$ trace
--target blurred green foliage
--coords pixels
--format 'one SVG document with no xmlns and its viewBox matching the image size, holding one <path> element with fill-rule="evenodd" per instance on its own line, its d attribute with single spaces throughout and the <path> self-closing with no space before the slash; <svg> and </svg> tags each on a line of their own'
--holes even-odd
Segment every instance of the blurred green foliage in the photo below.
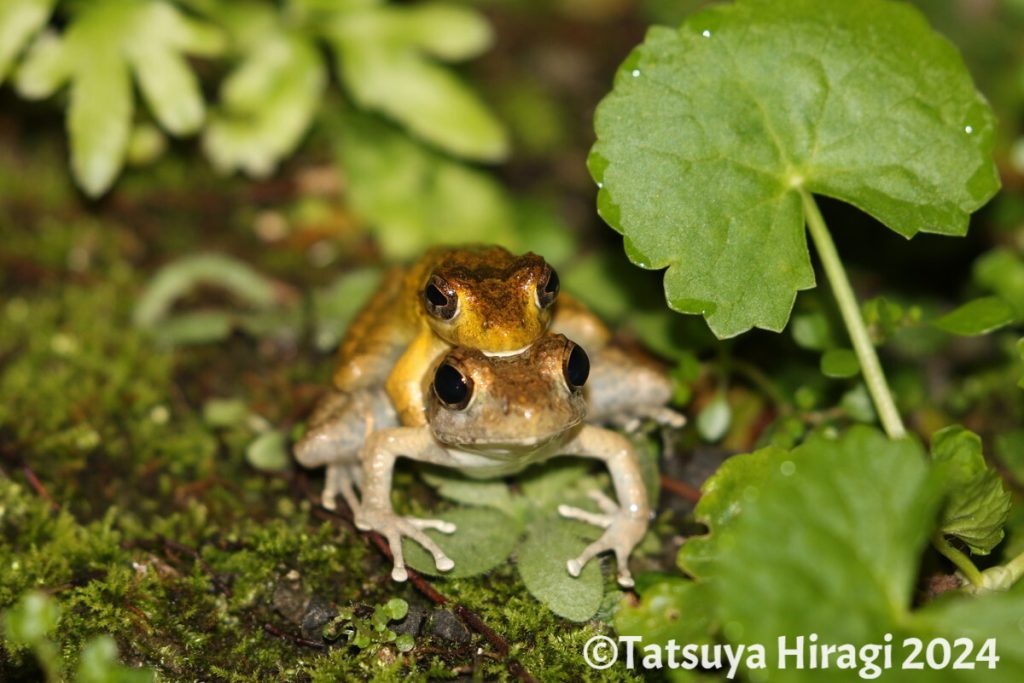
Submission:
<svg viewBox="0 0 1024 683">
<path fill-rule="evenodd" d="M 976 602 L 958 593 L 930 603 L 930 586 L 957 568 L 918 540 L 946 521 L 991 554 L 975 559 L 989 584 L 1023 548 L 1024 410 L 1024 142 L 1024 61 L 1021 0 L 914 2 L 957 46 L 999 120 L 993 153 L 1005 186 L 961 240 L 894 238 L 853 208 L 823 203 L 902 413 L 918 436 L 961 422 L 986 445 L 954 454 L 961 481 L 937 488 L 939 521 L 919 522 L 934 493 L 907 457 L 851 425 L 878 421 L 861 377 L 822 358 L 849 345 L 828 291 L 801 292 L 786 336 L 759 332 L 717 343 L 702 320 L 666 309 L 660 276 L 631 267 L 616 236 L 593 216 L 593 188 L 584 168 L 592 108 L 648 21 L 674 26 L 708 2 L 487 0 L 450 6 L 408 2 L 177 0 L 8 0 L 0 4 L 0 543 L 0 611 L 17 622 L 31 601 L 42 620 L 0 640 L 0 679 L 119 680 L 121 676 L 183 680 L 502 679 L 514 661 L 544 680 L 587 679 L 581 647 L 592 635 L 620 633 L 665 640 L 750 639 L 760 630 L 877 626 L 896 614 L 912 632 L 1018 633 L 1021 587 Z M 476 632 L 458 644 L 423 629 L 410 639 L 396 622 L 398 601 L 430 621 L 440 610 L 411 588 L 387 582 L 387 562 L 342 520 L 325 521 L 312 500 L 319 475 L 300 472 L 283 456 L 331 371 L 333 347 L 389 262 L 412 257 L 431 243 L 481 239 L 538 251 L 558 267 L 565 288 L 672 365 L 676 402 L 689 410 L 691 425 L 666 439 L 662 472 L 695 487 L 727 453 L 764 451 L 730 460 L 709 483 L 695 519 L 687 502 L 666 487 L 652 533 L 635 555 L 638 597 L 619 597 L 610 564 L 593 564 L 574 594 L 554 580 L 580 531 L 548 518 L 560 495 L 582 493 L 558 477 L 479 486 L 399 469 L 396 504 L 412 513 L 468 517 L 505 534 L 437 538 L 487 575 L 427 579 L 452 602 L 472 610 L 510 645 L 507 657 Z M 945 332 L 930 323 L 967 302 L 995 297 L 1014 310 L 1005 327 L 969 338 Z M 319 631 L 305 631 L 284 598 L 326 602 L 337 618 Z M 873 576 L 893 591 L 892 614 L 880 618 Z M 900 512 L 880 521 L 875 513 L 848 514 L 874 499 Z M 802 594 L 819 577 L 861 589 Z M 1019 672 L 1019 640 L 1007 635 L 1006 672 Z M 692 563 L 685 578 L 674 563 L 682 535 Z M 438 88 L 411 106 L 410 79 Z M 80 197 L 67 171 L 66 141 L 77 182 L 101 201 Z M 23 84 L 52 94 L 44 104 L 23 100 Z M 620 665 L 604 672 L 606 680 L 637 680 Z M 853 555 L 865 570 L 853 577 L 841 566 Z M 97 46 L 104 35 L 95 64 L 74 57 Z M 451 127 L 452 106 L 474 124 Z M 109 121 L 98 112 L 97 97 L 109 99 Z M 605 483 L 588 471 L 572 484 Z M 741 542 L 718 546 L 717 530 Z"/>
<path fill-rule="evenodd" d="M 476 56 L 493 42 L 489 24 L 473 9 L 449 4 L 394 5 L 381 2 L 294 0 L 281 4 L 269 1 L 171 0 L 9 0 L 0 14 L 0 35 L 5 38 L 0 60 L 0 81 L 9 70 L 18 93 L 28 99 L 48 98 L 68 83 L 67 126 L 71 141 L 72 170 L 79 185 L 90 197 L 106 193 L 120 172 L 132 143 L 133 127 L 153 119 L 163 131 L 178 138 L 201 133 L 206 154 L 218 169 L 266 176 L 296 148 L 324 106 L 329 67 L 322 48 L 331 50 L 338 79 L 354 105 L 393 119 L 424 142 L 459 157 L 478 161 L 500 161 L 509 153 L 506 130 L 476 94 L 439 62 L 457 62 Z M 209 114 L 199 71 L 184 57 L 198 55 L 225 73 Z M 132 83 L 138 83 L 148 109 L 136 116 Z"/>
</svg>

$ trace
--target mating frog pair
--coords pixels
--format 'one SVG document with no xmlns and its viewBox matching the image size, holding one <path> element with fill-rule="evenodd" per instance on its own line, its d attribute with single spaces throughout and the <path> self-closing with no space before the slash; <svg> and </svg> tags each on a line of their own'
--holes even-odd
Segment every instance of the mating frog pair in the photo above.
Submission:
<svg viewBox="0 0 1024 683">
<path fill-rule="evenodd" d="M 327 465 L 323 504 L 333 508 L 337 493 L 345 498 L 360 529 L 378 531 L 387 539 L 394 558 L 393 579 L 406 580 L 401 538 L 407 536 L 430 551 L 439 570 L 449 570 L 454 563 L 423 530 L 455 531 L 444 521 L 397 516 L 389 502 L 393 468 L 398 456 L 458 469 L 470 477 L 486 478 L 512 475 L 535 463 L 560 454 L 598 458 L 607 464 L 619 503 L 595 491 L 593 497 L 602 514 L 562 505 L 560 514 L 605 528 L 604 534 L 566 565 L 574 577 L 594 555 L 611 549 L 616 555 L 620 585 L 633 585 L 626 560 L 647 529 L 650 512 L 634 449 L 624 436 L 583 421 L 634 425 L 647 418 L 678 427 L 683 417 L 665 407 L 671 386 L 657 365 L 608 343 L 607 329 L 583 307 L 565 297 L 558 301 L 558 275 L 541 259 L 533 254 L 517 257 L 498 247 L 432 251 L 403 276 L 391 279 L 361 313 L 341 346 L 335 391 L 324 398 L 310 418 L 306 434 L 294 448 L 298 461 L 308 467 Z M 555 331 L 570 331 L 590 344 L 594 365 L 583 348 L 559 333 L 544 334 L 553 317 Z"/>
</svg>

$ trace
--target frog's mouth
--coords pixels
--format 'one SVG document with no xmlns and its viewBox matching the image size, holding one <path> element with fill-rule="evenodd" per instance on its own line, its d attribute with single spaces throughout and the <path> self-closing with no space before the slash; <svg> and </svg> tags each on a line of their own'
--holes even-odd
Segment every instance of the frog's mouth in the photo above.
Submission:
<svg viewBox="0 0 1024 683">
<path fill-rule="evenodd" d="M 438 431 L 434 431 L 435 438 L 447 447 L 482 456 L 492 460 L 509 461 L 521 460 L 536 454 L 542 454 L 547 448 L 567 441 L 574 433 L 576 427 L 582 422 L 581 418 L 548 434 L 525 437 L 518 436 L 512 437 L 490 433 L 474 436 L 462 434 L 450 436 Z"/>
</svg>

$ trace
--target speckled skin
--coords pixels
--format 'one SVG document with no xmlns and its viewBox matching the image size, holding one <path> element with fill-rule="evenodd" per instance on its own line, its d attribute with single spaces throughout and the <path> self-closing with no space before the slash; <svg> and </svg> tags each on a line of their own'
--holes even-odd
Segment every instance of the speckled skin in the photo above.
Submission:
<svg viewBox="0 0 1024 683">
<path fill-rule="evenodd" d="M 429 374 L 440 357 L 454 346 L 482 350 L 493 355 L 519 352 L 543 335 L 554 321 L 554 329 L 580 341 L 585 346 L 606 343 L 609 333 L 602 323 L 580 303 L 562 295 L 550 308 L 541 306 L 537 293 L 547 280 L 550 268 L 542 257 L 529 253 L 517 256 L 498 246 L 473 246 L 433 248 L 409 268 L 388 270 L 378 291 L 355 318 L 339 349 L 334 381 L 337 390 L 348 392 L 384 384 L 404 425 L 415 426 L 426 424 L 423 393 Z M 458 298 L 458 308 L 454 317 L 446 321 L 427 314 L 422 297 L 426 286 L 433 281 L 449 296 Z"/>
<path fill-rule="evenodd" d="M 664 407 L 672 387 L 658 364 L 615 346 L 602 347 L 592 357 L 591 380 L 584 389 L 568 387 L 563 368 L 573 344 L 562 335 L 548 334 L 521 354 L 504 357 L 488 356 L 474 349 L 455 348 L 442 359 L 473 381 L 472 397 L 464 409 L 451 410 L 430 391 L 425 412 L 430 426 L 398 427 L 398 418 L 382 389 L 361 389 L 348 393 L 335 392 L 324 399 L 310 420 L 306 435 L 295 447 L 296 458 L 305 466 L 328 465 L 322 503 L 332 509 L 340 492 L 354 512 L 359 528 L 379 531 L 387 538 L 395 559 L 392 575 L 397 581 L 406 579 L 401 543 L 403 535 L 412 538 L 433 554 L 438 569 L 445 570 L 454 565 L 422 529 L 432 528 L 451 533 L 455 528 L 442 521 L 398 517 L 391 508 L 390 495 L 393 467 L 398 456 L 457 469 L 468 476 L 486 478 L 514 474 L 529 465 L 560 454 L 577 455 L 603 460 L 611 472 L 618 504 L 597 493 L 595 497 L 604 515 L 563 506 L 559 513 L 606 528 L 605 534 L 566 566 L 575 577 L 590 558 L 606 549 L 616 552 L 620 584 L 632 585 L 627 558 L 646 530 L 650 512 L 634 452 L 628 439 L 615 432 L 582 422 L 590 411 L 590 421 L 611 421 L 633 427 L 646 418 L 679 427 L 682 416 Z M 354 483 L 362 490 L 362 502 L 355 496 Z"/>
</svg>

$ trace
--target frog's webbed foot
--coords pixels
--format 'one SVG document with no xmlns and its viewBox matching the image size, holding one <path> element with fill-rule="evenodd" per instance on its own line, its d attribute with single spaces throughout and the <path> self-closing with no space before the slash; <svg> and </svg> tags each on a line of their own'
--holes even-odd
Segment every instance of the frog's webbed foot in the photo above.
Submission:
<svg viewBox="0 0 1024 683">
<path fill-rule="evenodd" d="M 407 580 L 408 574 L 405 564 L 401 538 L 407 537 L 423 546 L 434 558 L 436 568 L 441 572 L 450 571 L 455 564 L 423 530 L 433 529 L 449 535 L 457 529 L 454 524 L 441 520 L 399 516 L 390 511 L 380 510 L 368 510 L 364 507 L 355 516 L 356 527 L 364 531 L 374 531 L 380 533 L 387 540 L 393 559 L 393 568 L 391 574 L 393 580 L 401 582 Z"/>
<path fill-rule="evenodd" d="M 633 587 L 634 581 L 628 567 L 628 559 L 632 551 L 643 537 L 647 528 L 647 519 L 634 511 L 624 510 L 601 491 L 593 490 L 587 494 L 601 509 L 603 513 L 595 513 L 575 507 L 566 505 L 559 506 L 558 511 L 562 517 L 581 521 L 606 530 L 599 539 L 587 546 L 579 556 L 567 562 L 567 568 L 571 576 L 578 577 L 588 561 L 598 554 L 610 550 L 615 553 L 618 569 L 617 580 L 620 586 L 627 588 Z"/>
</svg>

